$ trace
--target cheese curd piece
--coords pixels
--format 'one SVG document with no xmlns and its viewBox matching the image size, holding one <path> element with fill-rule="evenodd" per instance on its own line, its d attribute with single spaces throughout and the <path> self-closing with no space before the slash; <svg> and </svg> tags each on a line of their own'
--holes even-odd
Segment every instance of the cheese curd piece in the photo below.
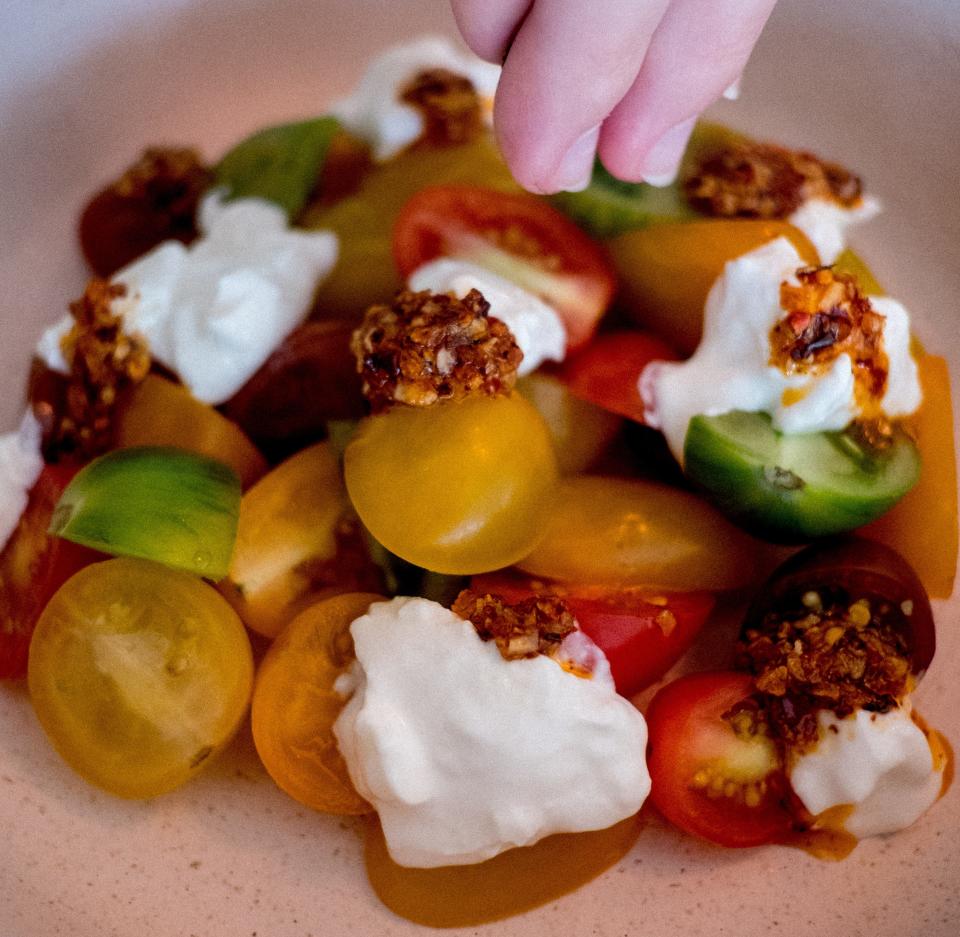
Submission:
<svg viewBox="0 0 960 937">
<path fill-rule="evenodd" d="M 515 846 L 529 845 L 552 833 L 603 829 L 637 812 L 649 793 L 650 781 L 645 762 L 646 726 L 641 713 L 616 693 L 605 659 L 589 679 L 574 676 L 546 656 L 505 662 L 494 642 L 482 642 L 472 624 L 434 602 L 416 597 L 375 604 L 351 626 L 357 657 L 352 677 L 356 690 L 333 726 L 354 785 L 378 811 L 391 856 L 401 865 L 423 867 L 477 863 Z"/>
<path fill-rule="evenodd" d="M 853 809 L 843 827 L 857 839 L 899 831 L 911 825 L 938 799 L 943 783 L 942 768 L 937 770 L 927 738 L 910 716 L 910 707 L 908 703 L 881 715 L 861 710 L 841 720 L 827 710 L 819 714 L 820 740 L 814 749 L 795 758 L 788 772 L 793 789 L 808 811 L 815 815 L 838 805 L 851 805 Z"/>
<path fill-rule="evenodd" d="M 817 250 L 823 264 L 833 264 L 846 246 L 846 228 L 870 220 L 880 213 L 881 207 L 879 200 L 870 196 L 865 196 L 856 208 L 846 208 L 834 200 L 818 198 L 810 198 L 786 220 L 805 233 Z"/>
<path fill-rule="evenodd" d="M 303 319 L 316 286 L 331 270 L 337 258 L 337 237 L 331 233 L 294 230 L 288 224 L 284 211 L 268 201 L 252 198 L 227 201 L 216 190 L 203 198 L 197 216 L 202 236 L 189 246 L 168 240 L 118 272 L 112 279 L 127 286 L 127 295 L 114 301 L 114 310 L 123 315 L 127 329 L 146 338 L 152 356 L 175 372 L 201 402 L 219 404 L 234 395 Z M 67 370 L 59 342 L 71 326 L 69 316 L 42 336 L 37 352 L 54 370 Z"/>
<path fill-rule="evenodd" d="M 858 414 L 850 355 L 841 353 L 823 372 L 788 376 L 770 364 L 770 331 L 783 314 L 780 304 L 780 286 L 783 281 L 796 282 L 795 271 L 805 264 L 788 239 L 782 237 L 729 262 L 710 291 L 705 307 L 703 337 L 694 355 L 684 363 L 654 362 L 642 371 L 639 385 L 649 424 L 662 430 L 675 457 L 681 462 L 688 424 L 695 415 L 715 416 L 735 410 L 770 413 L 775 427 L 786 433 L 808 433 L 845 428 Z M 909 313 L 895 299 L 870 298 L 874 309 L 885 316 L 884 343 L 889 362 L 889 378 L 881 408 L 890 417 L 905 416 L 917 410 L 922 398 L 916 364 L 910 352 Z"/>
<path fill-rule="evenodd" d="M 491 306 L 488 314 L 503 321 L 510 330 L 524 355 L 517 373 L 522 376 L 535 370 L 546 360 L 563 361 L 566 350 L 566 330 L 557 312 L 542 300 L 503 277 L 472 263 L 451 258 L 440 258 L 422 265 L 411 274 L 408 284 L 410 289 L 415 291 L 428 290 L 435 293 L 451 293 L 461 299 L 472 289 L 478 289 Z"/>
<path fill-rule="evenodd" d="M 399 100 L 401 92 L 421 71 L 441 67 L 471 80 L 489 118 L 492 112 L 492 103 L 500 75 L 500 67 L 486 62 L 454 45 L 449 39 L 439 36 L 427 36 L 406 44 L 392 47 L 371 62 L 365 74 L 351 95 L 333 105 L 331 112 L 348 130 L 369 143 L 377 160 L 386 160 L 419 139 L 424 130 L 423 118 L 416 108 Z"/>
<path fill-rule="evenodd" d="M 26 411 L 18 430 L 0 435 L 0 551 L 4 548 L 15 530 L 27 505 L 30 491 L 42 472 L 44 462 L 41 452 L 42 429 L 32 412 Z"/>
</svg>

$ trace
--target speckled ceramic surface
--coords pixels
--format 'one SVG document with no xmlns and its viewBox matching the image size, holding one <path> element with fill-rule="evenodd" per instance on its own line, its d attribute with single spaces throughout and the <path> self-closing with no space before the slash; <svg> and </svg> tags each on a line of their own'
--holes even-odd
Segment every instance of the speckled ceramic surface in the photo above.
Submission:
<svg viewBox="0 0 960 937">
<path fill-rule="evenodd" d="M 0 426 L 13 426 L 29 350 L 42 323 L 56 317 L 83 281 L 72 230 L 82 199 L 148 142 L 197 142 L 211 157 L 256 125 L 313 113 L 352 83 L 371 51 L 408 33 L 453 27 L 442 2 L 283 0 L 7 0 L 0 7 L 0 328 Z M 411 934 L 419 930 L 379 906 L 361 870 L 359 835 L 352 824 L 302 810 L 274 787 L 258 764 L 246 731 L 209 774 L 177 793 L 149 803 L 123 803 L 86 786 L 63 765 L 41 736 L 23 686 L 2 686 L 0 698 L 0 937 L 190 937 L 284 937 Z M 960 148 L 960 8 L 954 0 L 782 0 L 746 76 L 741 102 L 723 106 L 717 116 L 767 137 L 819 150 L 860 170 L 888 210 L 855 239 L 886 285 L 913 310 L 920 337 L 959 370 L 960 210 L 956 171 Z M 726 851 L 680 837 L 651 816 L 634 850 L 619 866 L 576 894 L 524 916 L 466 933 L 509 935 L 664 935 L 954 937 L 960 932 L 960 797 L 955 789 L 915 827 L 891 839 L 866 842 L 843 864 L 822 863 L 792 849 Z M 917 702 L 929 721 L 960 743 L 960 638 L 957 601 L 937 605 L 940 649 Z M 709 643 L 683 665 L 695 668 L 717 662 Z M 713 647 L 722 646 L 723 627 L 715 626 Z"/>
</svg>

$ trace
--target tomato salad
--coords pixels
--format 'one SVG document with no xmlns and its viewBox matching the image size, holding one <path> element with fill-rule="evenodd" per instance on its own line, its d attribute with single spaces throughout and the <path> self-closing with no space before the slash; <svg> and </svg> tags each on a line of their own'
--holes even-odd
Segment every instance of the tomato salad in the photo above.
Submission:
<svg viewBox="0 0 960 937">
<path fill-rule="evenodd" d="M 957 557 L 956 480 L 947 366 L 912 337 L 907 316 L 845 242 L 845 228 L 877 210 L 857 176 L 840 166 L 702 122 L 695 131 L 677 181 L 664 188 L 618 182 L 598 164 L 587 190 L 546 199 L 519 190 L 496 151 L 487 116 L 497 71 L 431 39 L 389 52 L 370 73 L 402 77 L 370 98 L 369 81 L 326 116 L 258 131 L 210 166 L 192 149 L 150 149 L 85 207 L 78 235 L 94 276 L 66 319 L 43 335 L 31 370 L 24 427 L 5 438 L 12 518 L 0 559 L 0 678 L 27 680 L 38 719 L 58 752 L 85 779 L 120 797 L 155 797 L 186 782 L 228 744 L 251 706 L 253 739 L 266 771 L 289 796 L 318 811 L 367 816 L 368 874 L 385 904 L 419 923 L 462 926 L 519 912 L 584 883 L 632 848 L 645 799 L 678 828 L 728 847 L 792 844 L 836 858 L 863 837 L 907 827 L 935 802 L 949 778 L 949 746 L 912 711 L 911 695 L 935 654 L 930 597 L 950 596 Z M 643 717 L 628 699 L 660 682 L 696 641 L 718 605 L 742 613 L 741 634 L 722 671 L 686 675 L 661 687 Z M 871 784 L 856 790 L 849 780 L 856 759 Z M 250 632 L 270 645 L 255 667 Z M 497 883 L 527 882 L 509 902 Z"/>
</svg>

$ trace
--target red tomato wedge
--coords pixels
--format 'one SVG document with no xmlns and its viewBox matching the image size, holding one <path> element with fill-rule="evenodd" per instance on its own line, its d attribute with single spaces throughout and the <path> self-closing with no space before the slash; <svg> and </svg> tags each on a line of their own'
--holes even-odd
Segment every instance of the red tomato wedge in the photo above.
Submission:
<svg viewBox="0 0 960 937">
<path fill-rule="evenodd" d="M 30 493 L 28 505 L 8 543 L 0 554 L 0 679 L 22 678 L 26 673 L 29 646 L 35 625 L 50 598 L 73 574 L 96 560 L 106 558 L 98 552 L 47 534 L 53 510 L 62 492 L 79 466 L 47 465 Z"/>
<path fill-rule="evenodd" d="M 638 331 L 618 331 L 599 335 L 565 362 L 557 373 L 573 394 L 608 411 L 640 423 L 645 423 L 644 407 L 638 384 L 640 375 L 646 365 L 655 360 L 677 360 L 678 356 L 666 343 L 652 334 Z"/>
<path fill-rule="evenodd" d="M 631 697 L 656 681 L 688 650 L 713 608 L 715 600 L 709 592 L 661 593 L 634 589 L 616 590 L 547 582 L 507 570 L 473 577 L 471 589 L 497 594 L 512 603 L 537 594 L 548 593 L 562 595 L 584 632 L 601 648 L 608 660 L 618 692 Z"/>
<path fill-rule="evenodd" d="M 514 282 L 543 299 L 557 311 L 566 327 L 568 348 L 579 348 L 589 340 L 615 293 L 616 277 L 602 249 L 561 213 L 534 196 L 523 193 L 506 193 L 471 185 L 430 186 L 410 198 L 398 215 L 393 234 L 393 256 L 402 275 L 407 277 L 420 266 L 440 256 L 450 256 L 475 263 Z"/>
<path fill-rule="evenodd" d="M 648 766 L 652 778 L 651 800 L 664 817 L 682 830 L 727 847 L 747 847 L 786 840 L 792 831 L 792 818 L 785 806 L 788 787 L 774 743 L 761 731 L 752 731 L 750 709 L 737 710 L 754 692 L 750 675 L 731 672 L 707 672 L 687 675 L 663 687 L 653 699 L 646 715 L 649 733 Z"/>
</svg>

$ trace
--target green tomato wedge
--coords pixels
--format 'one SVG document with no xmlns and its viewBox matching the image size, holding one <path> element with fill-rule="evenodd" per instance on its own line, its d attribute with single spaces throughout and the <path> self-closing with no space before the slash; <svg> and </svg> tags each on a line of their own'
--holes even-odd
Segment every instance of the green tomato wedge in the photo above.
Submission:
<svg viewBox="0 0 960 937">
<path fill-rule="evenodd" d="M 796 542 L 848 531 L 868 523 L 889 510 L 919 480 L 920 456 L 915 443 L 901 431 L 896 430 L 891 445 L 876 449 L 849 431 L 802 434 L 782 434 L 773 428 L 769 414 L 735 411 L 719 416 L 696 416 L 690 423 L 685 440 L 684 467 L 688 476 L 705 490 L 721 510 L 747 528 L 773 540 Z"/>
<path fill-rule="evenodd" d="M 277 126 L 262 130 L 245 139 L 226 154 L 214 169 L 216 184 L 228 188 L 229 198 L 258 197 L 272 201 L 283 208 L 290 220 L 295 219 L 303 209 L 314 186 L 333 137 L 339 129 L 339 123 L 334 117 L 323 117 L 305 121 Z"/>
<path fill-rule="evenodd" d="M 704 154 L 745 140 L 745 136 L 721 125 L 700 120 L 695 127 L 683 159 L 677 180 L 664 187 L 622 181 L 611 175 L 599 161 L 595 162 L 590 185 L 582 192 L 561 192 L 551 197 L 552 203 L 593 235 L 604 238 L 616 236 L 627 231 L 660 223 L 674 223 L 704 218 L 688 204 L 681 181 L 689 174 Z"/>
<path fill-rule="evenodd" d="M 217 581 L 227 574 L 237 532 L 241 493 L 239 479 L 233 470 L 218 461 L 178 448 L 145 446 L 115 450 L 91 462 L 76 475 L 64 491 L 54 511 L 49 533 L 111 555 L 138 557 Z"/>
</svg>

